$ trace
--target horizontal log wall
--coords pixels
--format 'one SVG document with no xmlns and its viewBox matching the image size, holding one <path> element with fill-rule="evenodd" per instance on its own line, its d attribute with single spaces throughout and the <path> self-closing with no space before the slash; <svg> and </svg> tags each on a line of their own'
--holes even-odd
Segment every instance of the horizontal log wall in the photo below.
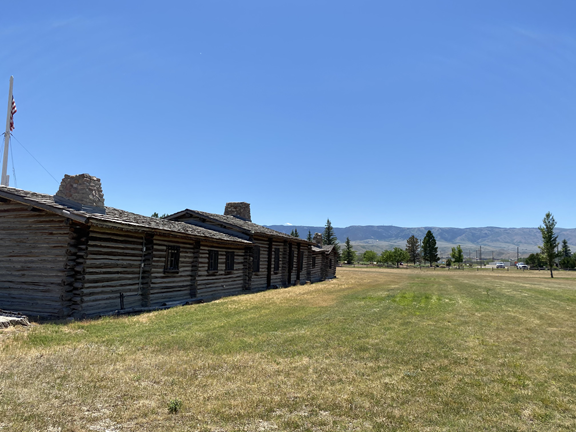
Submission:
<svg viewBox="0 0 576 432">
<path fill-rule="evenodd" d="M 308 270 L 308 257 L 310 252 L 309 251 L 308 247 L 305 245 L 301 245 L 300 252 L 303 265 L 302 266 L 299 272 L 300 278 L 298 283 L 303 284 L 308 280 L 307 276 Z M 297 265 L 299 266 L 300 265 L 300 261 L 298 261 Z"/>
<path fill-rule="evenodd" d="M 195 286 L 194 275 L 195 269 L 198 264 L 196 260 L 197 254 L 195 251 L 197 245 L 193 240 L 187 241 L 187 240 L 156 236 L 154 240 L 154 252 L 152 264 L 151 282 L 150 289 L 150 301 L 152 306 L 162 305 L 163 303 L 178 302 L 184 302 L 191 299 Z M 179 268 L 177 272 L 165 272 L 167 249 L 171 246 L 180 246 Z"/>
<path fill-rule="evenodd" d="M 242 290 L 252 290 L 252 283 L 253 267 L 254 263 L 253 258 L 254 258 L 253 253 L 253 246 L 244 247 L 243 254 L 243 270 L 242 268 L 243 276 L 243 281 Z"/>
<path fill-rule="evenodd" d="M 268 249 L 268 238 L 255 238 L 254 240 L 255 246 L 260 246 L 260 271 L 252 273 L 252 281 L 251 288 L 254 290 L 263 289 L 267 288 L 267 271 Z"/>
<path fill-rule="evenodd" d="M 322 266 L 323 258 L 326 254 L 323 252 L 312 252 L 311 258 L 315 257 L 315 266 L 312 266 L 312 258 L 310 261 L 311 270 L 310 272 L 311 276 L 310 277 L 311 282 L 317 282 L 323 280 L 322 275 Z"/>
<path fill-rule="evenodd" d="M 311 247 L 308 247 L 306 257 L 306 280 L 312 282 L 312 259 L 313 253 Z"/>
<path fill-rule="evenodd" d="M 286 271 L 287 265 L 285 261 L 287 256 L 287 246 L 286 249 L 286 253 L 284 250 L 284 242 L 274 240 L 272 243 L 272 265 L 271 286 L 284 286 L 286 273 L 282 274 L 282 270 Z M 274 252 L 275 248 L 279 248 L 280 254 L 280 270 L 277 272 L 274 271 Z"/>
<path fill-rule="evenodd" d="M 66 268 L 69 228 L 65 218 L 31 208 L 25 205 L 9 201 L 0 203 L 0 309 L 22 312 L 30 316 L 57 317 L 66 316 L 63 303 L 65 278 L 73 276 L 73 272 Z"/>
<path fill-rule="evenodd" d="M 267 271 L 268 249 L 268 239 L 263 237 L 254 238 L 254 244 L 260 247 L 260 272 L 252 274 L 252 289 L 260 289 L 267 288 Z M 283 241 L 273 241 L 272 249 L 276 248 L 280 248 L 280 270 L 276 275 L 273 270 L 274 266 L 274 252 L 272 255 L 272 285 L 282 286 L 283 280 L 281 272 L 283 267 L 287 271 L 288 265 L 283 266 L 283 259 L 288 259 L 288 247 L 286 243 L 286 249 Z M 311 279 L 311 249 L 306 245 L 301 245 L 301 254 L 303 254 L 303 267 L 300 273 L 300 283 L 303 284 Z M 293 244 L 294 262 L 294 266 L 292 272 L 292 284 L 296 283 L 298 258 L 297 255 L 297 244 Z M 320 280 L 320 274 L 318 268 L 318 276 L 317 280 Z M 284 279 L 287 280 L 287 272 Z M 282 254 L 285 250 L 287 255 Z"/>
<path fill-rule="evenodd" d="M 197 281 L 198 297 L 205 297 L 207 298 L 228 295 L 242 291 L 244 279 L 243 271 L 244 257 L 244 247 L 237 248 L 225 247 L 202 242 L 199 256 Z M 219 251 L 218 272 L 208 271 L 209 250 L 215 250 Z M 234 270 L 230 272 L 225 271 L 225 256 L 227 251 L 231 251 L 235 252 L 234 261 Z"/>
<path fill-rule="evenodd" d="M 336 274 L 337 258 L 336 252 L 334 249 L 327 257 L 327 263 L 326 278 L 329 279 L 334 278 Z M 332 264 L 330 269 L 330 260 L 332 260 Z"/>
<path fill-rule="evenodd" d="M 124 294 L 124 308 L 142 307 L 141 268 L 143 273 L 149 269 L 142 267 L 144 254 L 143 248 L 145 244 L 144 235 L 117 230 L 109 231 L 92 227 L 88 237 L 87 251 L 83 273 L 83 286 L 81 290 L 81 313 L 91 315 L 121 309 L 120 293 Z"/>
</svg>

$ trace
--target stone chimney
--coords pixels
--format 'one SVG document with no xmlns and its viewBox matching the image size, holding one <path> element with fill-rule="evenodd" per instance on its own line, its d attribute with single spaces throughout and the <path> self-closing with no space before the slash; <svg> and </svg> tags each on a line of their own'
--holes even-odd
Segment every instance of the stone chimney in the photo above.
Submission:
<svg viewBox="0 0 576 432">
<path fill-rule="evenodd" d="M 61 183 L 58 191 L 54 197 L 54 201 L 59 204 L 77 210 L 93 213 L 105 214 L 104 197 L 100 179 L 86 174 L 80 174 L 78 175 L 65 175 Z"/>
<path fill-rule="evenodd" d="M 323 238 L 321 233 L 315 233 L 313 237 L 313 243 L 315 243 L 319 248 L 323 247 Z"/>
<path fill-rule="evenodd" d="M 245 202 L 230 202 L 226 203 L 224 215 L 228 215 L 237 217 L 237 218 L 251 222 L 250 204 Z"/>
</svg>

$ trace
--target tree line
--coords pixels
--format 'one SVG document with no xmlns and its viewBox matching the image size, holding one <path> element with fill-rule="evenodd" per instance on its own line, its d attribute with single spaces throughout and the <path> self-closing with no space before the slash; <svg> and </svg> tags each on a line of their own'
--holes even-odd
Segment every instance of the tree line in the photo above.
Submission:
<svg viewBox="0 0 576 432">
<path fill-rule="evenodd" d="M 395 247 L 391 250 L 385 250 L 379 256 L 375 251 L 367 250 L 361 256 L 363 262 L 378 262 L 384 264 L 392 264 L 398 267 L 400 263 L 407 262 L 412 262 L 415 264 L 421 261 L 428 262 L 431 267 L 439 260 L 437 242 L 432 232 L 428 230 L 425 236 L 421 241 L 413 235 L 407 240 L 405 249 Z M 357 260 L 357 253 L 353 249 L 349 238 L 346 238 L 345 247 L 342 253 L 342 260 L 350 264 Z M 459 265 L 463 263 L 464 259 L 464 255 L 460 245 L 452 249 L 451 261 Z"/>
<path fill-rule="evenodd" d="M 561 250 L 559 248 L 560 244 L 558 241 L 558 237 L 553 231 L 556 226 L 556 222 L 552 214 L 548 211 L 543 220 L 543 225 L 539 226 L 543 241 L 543 245 L 539 246 L 540 252 L 531 254 L 526 258 L 525 263 L 532 267 L 548 267 L 553 278 L 553 268 L 557 267 L 567 269 L 572 269 L 576 268 L 576 255 L 573 255 L 569 247 L 567 240 L 563 238 Z"/>
<path fill-rule="evenodd" d="M 542 238 L 542 244 L 539 253 L 529 255 L 525 262 L 532 267 L 548 267 L 552 278 L 554 269 L 556 267 L 567 269 L 576 269 L 576 254 L 572 254 L 566 239 L 563 240 L 559 249 L 558 237 L 555 233 L 556 222 L 552 214 L 547 212 L 539 228 Z M 393 264 L 397 266 L 403 262 L 411 262 L 415 264 L 422 261 L 427 262 L 432 266 L 439 261 L 437 242 L 432 232 L 428 230 L 425 236 L 421 241 L 413 235 L 407 240 L 405 249 L 395 247 L 391 250 L 385 250 L 379 256 L 375 251 L 367 250 L 361 254 L 361 260 L 365 262 L 376 262 L 384 264 Z M 464 262 L 464 254 L 460 244 L 453 248 L 446 262 L 446 266 L 456 265 L 460 267 Z M 357 261 L 357 253 L 353 249 L 349 238 L 347 238 L 342 256 L 343 261 L 351 264 Z"/>
<path fill-rule="evenodd" d="M 570 248 L 566 239 L 564 239 L 561 244 L 562 246 L 558 253 L 557 257 L 554 265 L 564 269 L 576 269 L 576 255 L 572 253 Z M 540 252 L 531 254 L 523 261 L 528 265 L 532 267 L 541 268 L 547 266 L 546 257 Z"/>
</svg>

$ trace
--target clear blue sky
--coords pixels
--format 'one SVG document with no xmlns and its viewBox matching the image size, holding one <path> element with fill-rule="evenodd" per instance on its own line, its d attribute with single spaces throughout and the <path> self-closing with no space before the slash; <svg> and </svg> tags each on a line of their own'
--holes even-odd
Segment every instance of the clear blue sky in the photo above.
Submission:
<svg viewBox="0 0 576 432">
<path fill-rule="evenodd" d="M 170 213 L 186 208 L 222 213 L 226 201 L 250 201 L 254 222 L 268 224 L 324 225 L 328 216 L 334 225 L 469 226 L 537 227 L 548 210 L 555 215 L 559 227 L 576 228 L 576 1 L 427 1 L 132 1 L 72 1 L 12 1 L 4 6 L 0 19 L 0 102 L 5 106 L 10 74 L 15 76 L 14 93 L 18 108 L 14 134 L 59 182 L 64 174 L 90 173 L 101 178 L 107 205 L 148 215 L 155 211 Z M 13 151 L 18 188 L 54 194 L 59 185 L 13 140 Z"/>
</svg>

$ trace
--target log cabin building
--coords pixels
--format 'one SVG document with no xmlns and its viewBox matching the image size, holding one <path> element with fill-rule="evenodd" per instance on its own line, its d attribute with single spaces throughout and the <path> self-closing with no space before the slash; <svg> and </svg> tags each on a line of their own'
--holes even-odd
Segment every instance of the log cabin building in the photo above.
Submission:
<svg viewBox="0 0 576 432">
<path fill-rule="evenodd" d="M 87 174 L 65 176 L 56 195 L 41 194 L 0 185 L 0 308 L 46 318 L 85 317 L 96 316 L 123 309 L 133 311 L 209 300 L 240 293 L 321 281 L 335 277 L 337 258 L 334 246 L 322 246 L 320 234 L 311 242 L 269 229 L 251 221 L 249 203 L 228 203 L 222 215 L 186 209 L 165 218 L 152 218 L 105 206 L 100 180 Z"/>
</svg>

